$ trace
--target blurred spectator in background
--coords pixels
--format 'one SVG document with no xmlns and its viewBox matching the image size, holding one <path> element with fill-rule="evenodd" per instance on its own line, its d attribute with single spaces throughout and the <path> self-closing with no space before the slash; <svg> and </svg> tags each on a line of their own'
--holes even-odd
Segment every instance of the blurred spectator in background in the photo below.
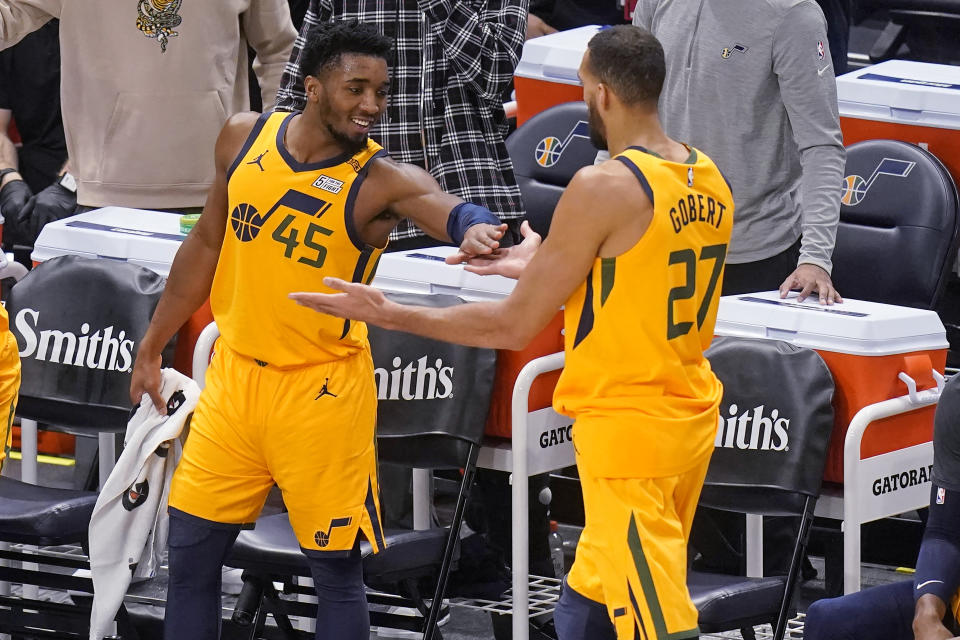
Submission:
<svg viewBox="0 0 960 640">
<path fill-rule="evenodd" d="M 109 0 L 66 1 L 62 0 L 0 0 L 0 49 L 8 48 L 53 19 L 59 19 L 61 62 L 61 103 L 70 163 L 80 210 L 111 205 L 151 209 L 200 211 L 214 176 L 213 145 L 228 116 L 249 109 L 247 43 L 257 52 L 254 68 L 259 78 L 264 103 L 271 105 L 295 36 L 287 0 L 228 0 L 183 3 L 179 0 L 139 0 L 121 5 Z"/>
<path fill-rule="evenodd" d="M 35 233 L 29 228 L 30 214 L 39 209 L 44 212 L 36 217 L 62 217 L 73 212 L 76 204 L 75 193 L 60 184 L 67 153 L 60 108 L 60 58 L 57 20 L 51 20 L 15 46 L 0 52 L 0 212 L 4 217 L 4 248 L 8 251 L 21 244 L 32 246 Z M 9 134 L 11 121 L 15 121 L 22 144 L 17 148 Z M 29 266 L 29 250 L 16 252 L 19 260 Z M 17 222 L 24 213 L 25 223 L 21 229 Z"/>
<path fill-rule="evenodd" d="M 517 234 L 524 211 L 511 162 L 504 141 L 508 126 L 503 109 L 503 96 L 512 79 L 524 42 L 528 0 L 311 0 L 277 99 L 277 110 L 301 110 L 305 99 L 298 67 L 306 30 L 315 24 L 331 20 L 354 19 L 376 24 L 381 32 L 395 40 L 395 58 L 391 62 L 392 85 L 386 112 L 370 133 L 396 160 L 426 168 L 447 192 L 484 206 L 513 227 L 512 236 Z M 405 220 L 391 235 L 391 250 L 411 249 L 436 244 L 414 225 Z"/>
<path fill-rule="evenodd" d="M 621 0 L 531 0 L 527 31 L 527 39 L 555 32 L 588 25 L 606 25 L 623 24 L 628 22 Z"/>
</svg>

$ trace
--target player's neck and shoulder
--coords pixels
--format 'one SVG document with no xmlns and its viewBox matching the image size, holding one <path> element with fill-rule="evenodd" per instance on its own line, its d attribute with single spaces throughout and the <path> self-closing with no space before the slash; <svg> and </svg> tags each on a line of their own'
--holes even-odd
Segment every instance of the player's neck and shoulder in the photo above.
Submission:
<svg viewBox="0 0 960 640">
<path fill-rule="evenodd" d="M 215 154 L 217 165 L 226 168 L 232 163 L 244 145 L 247 139 L 256 126 L 258 121 L 263 114 L 251 111 L 236 113 L 229 117 L 220 132 L 215 147 Z"/>
<path fill-rule="evenodd" d="M 617 158 L 623 152 L 630 149 L 640 152 L 626 154 L 637 159 L 648 158 L 655 162 L 681 164 L 689 162 L 691 155 L 691 148 L 664 137 L 645 146 L 640 142 L 615 146 L 611 159 L 596 165 L 585 167 L 578 171 L 567 188 L 567 194 L 589 207 L 591 213 L 601 219 L 607 219 L 612 228 L 623 222 L 635 223 L 638 217 L 649 219 L 653 214 L 653 205 L 640 180 L 635 163 L 622 161 Z"/>
</svg>

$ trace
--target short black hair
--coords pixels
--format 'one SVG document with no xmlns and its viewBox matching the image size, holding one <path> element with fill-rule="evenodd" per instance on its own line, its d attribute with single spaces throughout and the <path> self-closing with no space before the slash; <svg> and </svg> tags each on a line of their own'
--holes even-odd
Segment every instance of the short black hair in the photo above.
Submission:
<svg viewBox="0 0 960 640">
<path fill-rule="evenodd" d="M 381 34 L 374 25 L 356 20 L 322 22 L 311 28 L 306 34 L 300 64 L 301 76 L 305 77 L 309 75 L 316 77 L 331 66 L 338 64 L 343 54 L 354 54 L 374 56 L 388 60 L 394 46 L 393 40 Z"/>
<path fill-rule="evenodd" d="M 588 43 L 589 56 L 588 68 L 602 83 L 606 85 L 626 104 L 630 106 L 657 104 L 665 76 L 664 51 L 659 41 L 648 30 L 632 25 L 618 25 L 598 32 Z"/>
</svg>

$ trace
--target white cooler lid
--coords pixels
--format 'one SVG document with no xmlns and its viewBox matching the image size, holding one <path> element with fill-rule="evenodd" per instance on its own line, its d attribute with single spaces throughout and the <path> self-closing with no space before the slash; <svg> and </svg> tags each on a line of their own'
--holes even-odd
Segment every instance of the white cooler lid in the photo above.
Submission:
<svg viewBox="0 0 960 640">
<path fill-rule="evenodd" d="M 40 262 L 62 255 L 75 255 L 106 258 L 131 262 L 148 268 L 166 277 L 179 246 L 186 236 L 180 233 L 179 226 L 180 214 L 115 207 L 107 207 L 69 217 L 46 224 L 41 231 L 31 256 L 35 262 Z"/>
<path fill-rule="evenodd" d="M 579 85 L 578 70 L 589 40 L 604 27 L 589 25 L 534 38 L 525 42 L 520 60 L 515 72 L 515 76 L 537 79 L 542 79 L 563 84 Z"/>
<path fill-rule="evenodd" d="M 816 295 L 798 303 L 796 291 L 781 301 L 778 291 L 721 297 L 715 334 L 719 336 L 734 336 L 783 340 L 798 346 L 848 354 L 877 356 L 948 348 L 944 326 L 934 311 L 847 299 L 843 303 L 830 306 L 820 305 Z"/>
<path fill-rule="evenodd" d="M 504 299 L 513 289 L 516 281 L 500 276 L 481 276 L 466 271 L 462 265 L 447 265 L 443 258 L 456 252 L 457 247 L 442 246 L 382 254 L 372 285 L 385 291 L 408 293 L 455 295 L 470 301 Z"/>
<path fill-rule="evenodd" d="M 840 115 L 844 116 L 945 128 L 960 129 L 960 67 L 903 60 L 890 60 L 845 74 L 837 78 L 837 89 Z"/>
</svg>

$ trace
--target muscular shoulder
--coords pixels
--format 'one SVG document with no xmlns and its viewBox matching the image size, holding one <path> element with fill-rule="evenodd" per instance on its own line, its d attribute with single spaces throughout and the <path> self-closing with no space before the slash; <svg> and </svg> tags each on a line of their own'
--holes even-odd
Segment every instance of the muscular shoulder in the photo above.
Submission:
<svg viewBox="0 0 960 640">
<path fill-rule="evenodd" d="M 252 112 L 242 112 L 232 115 L 223 126 L 216 142 L 216 158 L 218 163 L 227 166 L 235 159 L 262 114 Z"/>
<path fill-rule="evenodd" d="M 368 177 L 364 187 L 368 189 L 372 187 L 375 191 L 383 196 L 386 201 L 390 202 L 411 197 L 423 191 L 434 182 L 430 174 L 421 168 L 410 164 L 398 162 L 388 157 L 380 157 L 369 165 Z"/>
<path fill-rule="evenodd" d="M 586 166 L 578 171 L 567 187 L 567 191 L 585 204 L 590 203 L 591 210 L 599 214 L 612 213 L 628 209 L 635 212 L 638 204 L 650 209 L 651 203 L 641 188 L 635 175 L 620 161 L 612 159 L 597 165 Z"/>
</svg>

